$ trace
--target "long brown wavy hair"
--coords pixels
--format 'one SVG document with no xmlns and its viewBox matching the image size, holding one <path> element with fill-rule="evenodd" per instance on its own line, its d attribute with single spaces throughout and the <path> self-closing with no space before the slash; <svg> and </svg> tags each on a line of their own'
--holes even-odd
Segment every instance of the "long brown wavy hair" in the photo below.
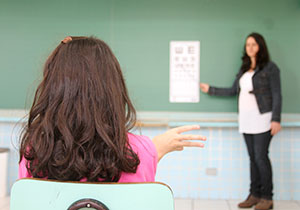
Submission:
<svg viewBox="0 0 300 210">
<path fill-rule="evenodd" d="M 259 51 L 257 52 L 256 59 L 256 66 L 258 66 L 261 70 L 270 60 L 270 58 L 268 50 L 267 45 L 264 38 L 261 34 L 254 32 L 250 34 L 249 34 L 246 39 L 245 41 L 244 50 L 242 58 L 242 64 L 240 69 L 243 73 L 249 70 L 251 66 L 251 60 L 249 56 L 247 55 L 246 50 L 246 42 L 249 37 L 253 37 L 259 46 Z"/>
<path fill-rule="evenodd" d="M 20 154 L 20 162 L 24 156 L 28 163 L 27 168 L 33 177 L 75 181 L 86 177 L 88 181 L 98 181 L 115 182 L 120 179 L 121 172 L 135 173 L 140 162 L 138 157 L 128 143 L 127 132 L 134 127 L 136 120 L 136 112 L 129 98 L 119 63 L 107 44 L 97 38 L 89 37 L 70 37 L 61 42 L 47 60 L 44 67 L 43 78 L 36 91 L 33 104 L 29 114 L 28 124 L 24 127 L 21 137 Z"/>
</svg>

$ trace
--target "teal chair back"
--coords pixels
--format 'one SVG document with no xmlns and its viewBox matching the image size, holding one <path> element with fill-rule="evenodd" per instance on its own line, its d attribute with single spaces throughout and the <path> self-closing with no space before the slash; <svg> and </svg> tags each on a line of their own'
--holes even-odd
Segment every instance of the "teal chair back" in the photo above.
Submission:
<svg viewBox="0 0 300 210">
<path fill-rule="evenodd" d="M 68 182 L 53 181 L 37 179 L 31 179 L 27 178 L 18 180 L 13 186 L 11 192 L 10 210 L 85 210 L 89 209 L 104 210 L 174 210 L 174 201 L 172 191 L 167 185 L 158 182 L 148 183 L 108 183 Z"/>
</svg>

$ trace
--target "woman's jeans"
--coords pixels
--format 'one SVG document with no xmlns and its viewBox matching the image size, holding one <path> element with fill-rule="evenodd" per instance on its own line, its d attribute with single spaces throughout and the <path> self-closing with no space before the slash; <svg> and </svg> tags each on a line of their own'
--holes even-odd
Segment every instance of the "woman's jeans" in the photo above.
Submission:
<svg viewBox="0 0 300 210">
<path fill-rule="evenodd" d="M 264 198 L 270 200 L 271 200 L 273 195 L 272 170 L 271 164 L 270 160 L 268 156 L 269 151 L 269 147 L 272 137 L 270 131 L 266 131 L 268 132 L 257 134 L 243 134 L 247 147 L 250 158 L 250 172 L 251 176 L 250 193 L 255 196 L 260 198 Z"/>
</svg>

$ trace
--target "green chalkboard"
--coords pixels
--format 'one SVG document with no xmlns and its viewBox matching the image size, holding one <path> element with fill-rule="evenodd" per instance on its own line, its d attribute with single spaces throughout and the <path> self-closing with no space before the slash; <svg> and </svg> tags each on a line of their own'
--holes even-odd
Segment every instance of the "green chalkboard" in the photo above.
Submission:
<svg viewBox="0 0 300 210">
<path fill-rule="evenodd" d="M 299 81 L 300 77 L 299 65 L 300 53 L 300 0 L 254 0 L 250 1 L 240 0 L 137 0 L 0 0 L 0 109 L 22 109 L 30 107 L 35 89 L 40 80 L 43 63 L 49 54 L 66 35 L 94 35 L 106 41 L 111 47 L 121 64 L 132 100 L 139 111 L 181 111 L 204 112 L 235 112 L 237 108 L 236 98 L 212 97 L 201 93 L 199 103 L 169 103 L 169 44 L 171 40 L 199 40 L 201 44 L 200 67 L 200 81 L 220 86 L 230 86 L 240 65 L 243 46 L 246 36 L 253 31 L 263 34 L 266 39 L 272 58 L 281 70 L 283 101 L 283 111 L 287 113 L 300 113 L 300 100 L 298 96 L 300 89 Z"/>
</svg>

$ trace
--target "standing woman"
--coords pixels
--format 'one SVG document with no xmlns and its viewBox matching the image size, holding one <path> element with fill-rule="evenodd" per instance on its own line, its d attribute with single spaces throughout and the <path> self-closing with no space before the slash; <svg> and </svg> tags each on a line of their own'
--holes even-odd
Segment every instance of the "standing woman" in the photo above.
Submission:
<svg viewBox="0 0 300 210">
<path fill-rule="evenodd" d="M 200 87 L 202 91 L 210 95 L 223 96 L 232 96 L 238 94 L 239 122 L 239 132 L 243 133 L 248 152 L 250 159 L 250 172 L 251 176 L 250 193 L 246 200 L 237 205 L 241 208 L 249 208 L 255 205 L 255 210 L 266 210 L 274 208 L 272 199 L 273 193 L 272 172 L 271 163 L 268 155 L 270 142 L 272 138 L 281 128 L 280 122 L 281 118 L 281 109 L 282 99 L 281 95 L 280 74 L 278 67 L 270 60 L 268 50 L 264 39 L 259 33 L 251 33 L 246 39 L 242 60 L 242 64 L 240 69 L 231 88 L 222 88 L 214 87 L 201 82 Z"/>
</svg>

